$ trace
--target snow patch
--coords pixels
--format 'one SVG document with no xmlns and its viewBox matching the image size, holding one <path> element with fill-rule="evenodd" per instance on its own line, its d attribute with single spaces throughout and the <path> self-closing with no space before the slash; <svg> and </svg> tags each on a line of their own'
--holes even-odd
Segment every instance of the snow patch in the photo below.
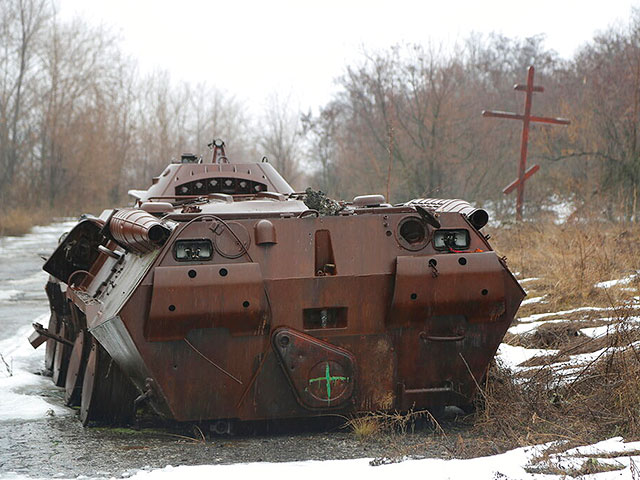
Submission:
<svg viewBox="0 0 640 480">
<path fill-rule="evenodd" d="M 33 227 L 29 233 L 22 236 L 10 236 L 0 237 L 0 255 L 8 257 L 24 256 L 26 251 L 30 255 L 37 255 L 35 248 L 41 248 L 47 244 L 51 244 L 55 247 L 60 236 L 60 231 L 68 231 L 78 222 L 68 220 L 61 222 L 52 224 L 45 226 L 39 226 Z"/>
<path fill-rule="evenodd" d="M 554 221 L 555 224 L 558 225 L 565 223 L 569 216 L 574 213 L 576 209 L 573 202 L 571 200 L 563 199 L 560 197 L 554 195 L 550 198 L 551 204 L 545 209 L 554 213 L 556 217 Z"/>
<path fill-rule="evenodd" d="M 525 283 L 536 281 L 540 280 L 541 279 L 537 277 L 531 277 L 527 278 L 519 280 L 518 281 L 520 284 Z"/>
<path fill-rule="evenodd" d="M 50 378 L 35 373 L 44 362 L 44 345 L 35 351 L 26 339 L 32 330 L 32 326 L 25 326 L 16 333 L 16 335 L 0 342 L 0 352 L 6 363 L 0 361 L 0 421 L 22 419 L 20 420 L 40 419 L 50 415 L 66 415 L 73 414 L 72 410 L 46 401 L 42 395 L 43 391 L 55 389 Z M 34 322 L 47 323 L 48 314 L 35 318 Z"/>
<path fill-rule="evenodd" d="M 328 478 L 365 478 L 373 480 L 385 480 L 391 477 L 427 477 L 431 479 L 447 479 L 470 478 L 481 480 L 512 479 L 529 479 L 536 480 L 564 478 L 566 476 L 537 473 L 533 473 L 529 468 L 536 467 L 535 458 L 541 455 L 551 444 L 519 448 L 494 456 L 465 459 L 439 459 L 435 458 L 410 460 L 376 466 L 371 466 L 370 459 L 363 459 L 270 463 L 251 463 L 224 465 L 172 466 L 149 471 L 139 471 L 129 478 L 140 480 L 159 480 L 179 478 L 189 478 L 193 480 L 216 478 L 277 478 L 302 476 L 307 480 L 324 480 Z M 580 477 L 592 480 L 631 479 L 630 458 L 624 456 L 626 452 L 634 452 L 640 448 L 640 442 L 623 443 L 621 438 L 617 437 L 612 439 L 589 446 L 575 448 L 563 453 L 551 455 L 549 463 L 560 467 L 578 469 L 590 458 L 620 454 L 620 457 L 598 460 L 598 462 L 623 467 L 619 470 Z M 631 457 L 635 463 L 640 462 L 640 457 Z"/>
<path fill-rule="evenodd" d="M 519 346 L 513 346 L 503 343 L 499 347 L 497 353 L 497 357 L 502 363 L 506 367 L 514 371 L 521 369 L 520 365 L 530 359 L 539 356 L 558 354 L 558 350 L 546 349 L 529 349 Z"/>
<path fill-rule="evenodd" d="M 597 288 L 610 288 L 614 286 L 618 286 L 627 285 L 637 278 L 637 274 L 633 274 L 628 276 L 621 279 L 617 279 L 606 281 L 599 282 L 594 285 Z"/>
<path fill-rule="evenodd" d="M 49 276 L 46 272 L 40 271 L 32 275 L 24 278 L 15 279 L 11 280 L 7 280 L 6 283 L 10 285 L 21 285 L 36 284 L 34 283 L 41 284 L 45 284 Z M 0 296 L 2 293 L 0 291 Z"/>
<path fill-rule="evenodd" d="M 530 304 L 539 303 L 543 301 L 546 297 L 546 295 L 542 295 L 544 296 L 541 296 L 529 298 L 526 299 L 521 302 L 521 306 Z"/>
<path fill-rule="evenodd" d="M 565 315 L 573 313 L 582 312 L 612 311 L 613 309 L 609 307 L 581 307 L 573 309 L 555 312 L 551 312 L 535 314 L 526 317 L 518 318 L 518 322 L 523 323 L 527 323 L 536 321 L 542 318 L 553 316 Z"/>
<path fill-rule="evenodd" d="M 640 442 L 632 442 L 624 443 L 622 437 L 614 437 L 591 445 L 578 447 L 565 451 L 564 455 L 596 456 L 600 455 L 623 454 L 629 452 L 640 451 Z"/>
<path fill-rule="evenodd" d="M 19 290 L 10 289 L 6 290 L 0 290 L 0 301 L 10 301 L 14 298 L 18 296 L 23 293 Z"/>
<path fill-rule="evenodd" d="M 534 322 L 519 324 L 509 328 L 508 332 L 515 335 L 518 335 L 535 331 L 541 326 L 546 324 L 561 323 L 565 322 L 566 320 L 561 319 L 557 320 L 550 320 Z"/>
<path fill-rule="evenodd" d="M 593 327 L 589 327 L 580 329 L 580 333 L 586 336 L 593 338 L 598 338 L 603 336 L 609 333 L 615 327 L 612 325 L 602 325 L 604 326 Z"/>
<path fill-rule="evenodd" d="M 326 478 L 352 478 L 365 477 L 371 480 L 386 480 L 391 476 L 412 476 L 424 477 L 427 471 L 428 477 L 434 479 L 461 478 L 487 479 L 506 478 L 521 478 L 530 477 L 524 469 L 524 465 L 539 451 L 536 447 L 525 447 L 490 457 L 482 457 L 470 459 L 429 459 L 411 460 L 372 467 L 368 458 L 363 459 L 277 463 L 251 463 L 228 465 L 167 467 L 157 470 L 140 472 L 130 478 L 138 480 L 155 480 L 179 478 L 189 478 L 193 480 L 216 478 L 295 478 L 302 477 L 306 480 L 326 480 Z"/>
</svg>

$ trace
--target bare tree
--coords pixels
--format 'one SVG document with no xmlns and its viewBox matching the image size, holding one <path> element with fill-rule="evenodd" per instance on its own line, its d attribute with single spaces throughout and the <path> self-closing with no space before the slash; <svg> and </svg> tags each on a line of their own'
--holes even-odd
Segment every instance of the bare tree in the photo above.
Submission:
<svg viewBox="0 0 640 480">
<path fill-rule="evenodd" d="M 275 94 L 270 96 L 262 119 L 257 127 L 258 131 L 258 142 L 263 152 L 274 165 L 279 172 L 291 183 L 295 183 L 300 177 L 302 172 L 300 167 L 301 157 L 301 130 L 299 124 L 299 112 L 291 110 L 290 98 L 282 98 Z"/>
<path fill-rule="evenodd" d="M 37 71 L 33 66 L 38 40 L 38 35 L 42 33 L 43 26 L 51 14 L 47 0 L 6 0 L 0 4 L 0 72 L 2 72 L 0 80 L 0 200 L 6 200 L 8 186 L 12 183 L 17 166 L 23 156 L 27 154 L 31 139 L 30 130 L 24 124 L 29 115 L 29 110 L 35 97 L 28 87 Z"/>
<path fill-rule="evenodd" d="M 340 177 L 336 173 L 336 162 L 339 147 L 338 128 L 340 120 L 340 106 L 333 102 L 325 106 L 316 117 L 310 112 L 301 116 L 302 135 L 308 140 L 306 155 L 307 161 L 311 168 L 317 167 L 316 172 L 311 174 L 310 179 L 314 187 L 333 195 L 341 195 Z"/>
</svg>

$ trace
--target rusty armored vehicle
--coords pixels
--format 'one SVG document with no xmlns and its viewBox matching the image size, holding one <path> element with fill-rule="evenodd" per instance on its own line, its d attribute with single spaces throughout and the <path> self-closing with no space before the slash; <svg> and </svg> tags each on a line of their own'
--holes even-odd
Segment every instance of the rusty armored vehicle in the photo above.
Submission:
<svg viewBox="0 0 640 480">
<path fill-rule="evenodd" d="M 435 410 L 444 405 L 468 405 L 523 298 L 524 292 L 480 231 L 488 219 L 487 213 L 460 200 L 418 199 L 392 207 L 381 195 L 362 195 L 349 202 L 334 202 L 312 192 L 296 193 L 268 162 L 237 163 L 225 157 L 223 141 L 215 141 L 210 162 L 189 154 L 167 167 L 147 190 L 129 192 L 136 198 L 134 206 L 104 211 L 99 217 L 86 216 L 66 235 L 43 267 L 51 276 L 46 288 L 52 309 L 48 329 L 38 325 L 30 340 L 35 347 L 46 342 L 46 362 L 69 405 L 80 405 L 82 422 L 125 423 L 132 420 L 139 403 L 146 402 L 160 415 L 178 421 L 210 422 L 215 431 L 224 432 L 230 421 L 296 418 L 375 411 Z"/>
</svg>

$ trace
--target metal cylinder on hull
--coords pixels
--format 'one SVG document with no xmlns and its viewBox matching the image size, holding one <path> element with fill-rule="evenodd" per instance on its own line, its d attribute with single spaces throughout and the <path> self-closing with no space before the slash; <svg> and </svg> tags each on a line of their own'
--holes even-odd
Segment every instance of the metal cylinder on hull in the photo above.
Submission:
<svg viewBox="0 0 640 480">
<path fill-rule="evenodd" d="M 142 210 L 138 209 L 123 209 L 114 213 L 109 222 L 109 230 L 114 240 L 127 249 L 139 253 L 146 253 L 152 251 L 161 246 L 165 243 L 171 232 L 168 227 L 159 222 L 157 218 Z"/>
<path fill-rule="evenodd" d="M 465 215 L 474 227 L 479 230 L 487 224 L 488 220 L 488 213 L 483 209 L 477 208 L 465 201 L 460 199 L 444 199 L 425 198 L 421 199 L 414 199 L 406 203 L 406 205 L 418 205 L 436 212 L 453 212 Z"/>
</svg>

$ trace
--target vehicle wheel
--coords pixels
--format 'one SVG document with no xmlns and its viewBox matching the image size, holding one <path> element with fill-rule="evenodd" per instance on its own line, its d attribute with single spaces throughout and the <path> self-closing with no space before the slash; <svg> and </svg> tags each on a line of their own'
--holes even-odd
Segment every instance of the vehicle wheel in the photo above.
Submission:
<svg viewBox="0 0 640 480">
<path fill-rule="evenodd" d="M 50 376 L 52 374 L 54 362 L 55 353 L 56 341 L 52 339 L 47 339 L 45 346 L 45 369 Z M 58 333 L 58 318 L 56 313 L 52 311 L 47 329 L 50 332 L 56 334 Z"/>
<path fill-rule="evenodd" d="M 437 406 L 432 406 L 428 408 L 429 412 L 433 417 L 438 422 L 444 419 L 445 410 L 445 406 L 444 405 L 441 405 Z M 431 421 L 428 422 L 431 423 Z"/>
<path fill-rule="evenodd" d="M 71 351 L 71 347 L 69 345 L 59 342 L 55 342 L 55 349 L 53 367 L 53 373 L 52 378 L 55 385 L 61 387 L 65 386 L 66 376 Z M 61 323 L 58 334 L 64 338 L 68 338 L 68 328 L 62 321 Z"/>
<path fill-rule="evenodd" d="M 213 422 L 210 426 L 210 430 L 213 434 L 218 436 L 227 435 L 231 435 L 233 432 L 233 423 L 231 419 L 221 419 Z"/>
<path fill-rule="evenodd" d="M 84 374 L 86 366 L 90 342 L 87 342 L 88 333 L 83 329 L 78 333 L 71 352 L 66 376 L 65 387 L 65 403 L 69 406 L 76 406 L 80 405 L 81 397 L 81 392 Z"/>
<path fill-rule="evenodd" d="M 86 426 L 90 423 L 96 423 L 112 425 L 126 425 L 132 423 L 135 418 L 134 401 L 137 395 L 137 391 L 130 381 L 108 354 L 94 339 L 92 343 L 86 364 L 81 393 L 81 409 L 80 414 L 82 423 Z"/>
</svg>

